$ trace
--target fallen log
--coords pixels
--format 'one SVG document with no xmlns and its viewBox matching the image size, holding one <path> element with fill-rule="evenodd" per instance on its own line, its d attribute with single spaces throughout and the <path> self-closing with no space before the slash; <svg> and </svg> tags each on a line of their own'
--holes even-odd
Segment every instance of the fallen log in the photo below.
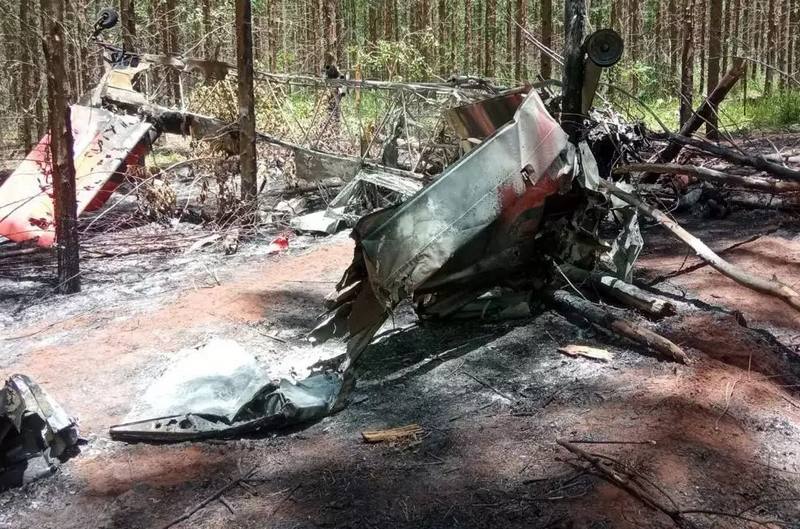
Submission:
<svg viewBox="0 0 800 529">
<path fill-rule="evenodd" d="M 706 141 L 695 138 L 679 136 L 680 135 L 671 134 L 666 137 L 671 141 L 703 151 L 735 164 L 743 165 L 763 171 L 782 179 L 796 181 L 800 181 L 800 170 L 795 170 L 769 160 L 765 157 L 761 155 L 748 155 L 741 152 Z"/>
<path fill-rule="evenodd" d="M 633 322 L 624 320 L 595 304 L 575 296 L 563 290 L 543 292 L 543 297 L 553 308 L 566 317 L 577 315 L 594 324 L 668 357 L 683 364 L 688 363 L 688 356 L 678 345 L 648 329 Z"/>
<path fill-rule="evenodd" d="M 678 135 L 686 137 L 690 136 L 695 132 L 715 113 L 718 106 L 725 98 L 736 83 L 742 76 L 746 70 L 743 59 L 738 58 L 733 61 L 733 66 L 719 82 L 718 84 L 697 110 L 679 131 Z M 657 159 L 658 163 L 668 163 L 675 159 L 684 146 L 678 143 L 673 142 L 668 145 L 658 154 Z"/>
<path fill-rule="evenodd" d="M 679 239 L 691 247 L 698 256 L 719 272 L 740 284 L 746 287 L 763 294 L 779 298 L 800 313 L 800 295 L 794 290 L 776 279 L 770 280 L 748 273 L 740 268 L 724 260 L 700 240 L 691 234 L 662 212 L 650 206 L 635 196 L 620 189 L 612 183 L 601 179 L 599 183 L 619 199 L 633 206 L 663 226 Z"/>
<path fill-rule="evenodd" d="M 627 306 L 643 312 L 649 316 L 658 319 L 676 314 L 675 304 L 657 297 L 635 286 L 608 275 L 597 272 L 592 272 L 570 265 L 562 265 L 561 269 L 572 282 L 589 282 L 602 293 L 614 299 Z"/>
<path fill-rule="evenodd" d="M 731 174 L 708 168 L 692 165 L 670 164 L 631 164 L 613 169 L 613 174 L 627 174 L 637 172 L 644 172 L 652 174 L 688 174 L 704 180 L 725 185 L 733 185 L 777 194 L 800 191 L 800 181 L 783 181 L 754 176 L 746 176 Z"/>
<path fill-rule="evenodd" d="M 770 161 L 781 163 L 800 163 L 800 151 L 791 151 L 789 152 L 772 154 L 764 156 L 764 158 Z"/>
</svg>

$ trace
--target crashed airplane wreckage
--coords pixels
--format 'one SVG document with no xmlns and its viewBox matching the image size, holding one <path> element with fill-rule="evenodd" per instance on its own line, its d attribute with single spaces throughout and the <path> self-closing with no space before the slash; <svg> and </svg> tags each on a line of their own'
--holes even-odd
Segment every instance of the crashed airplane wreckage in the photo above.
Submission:
<svg viewBox="0 0 800 529">
<path fill-rule="evenodd" d="M 56 472 L 60 464 L 78 453 L 79 434 L 75 420 L 69 417 L 59 404 L 50 397 L 40 386 L 24 375 L 15 375 L 6 381 L 5 387 L 0 392 L 0 492 L 8 489 L 25 485 L 51 475 Z"/>
<path fill-rule="evenodd" d="M 329 313 L 310 336 L 314 342 L 347 337 L 347 354 L 338 369 L 318 371 L 299 383 L 284 380 L 253 385 L 253 377 L 244 382 L 239 369 L 228 363 L 223 377 L 214 379 L 215 391 L 205 384 L 206 375 L 183 376 L 193 369 L 180 367 L 152 387 L 170 386 L 169 379 L 181 379 L 182 394 L 246 395 L 233 406 L 217 407 L 214 398 L 201 398 L 199 404 L 152 410 L 157 417 L 111 427 L 111 436 L 117 440 L 170 442 L 213 437 L 229 437 L 264 428 L 276 428 L 317 420 L 343 407 L 355 381 L 354 371 L 362 354 L 398 303 L 413 298 L 421 318 L 449 317 L 499 286 L 525 292 L 542 292 L 550 288 L 559 263 L 592 270 L 602 261 L 613 275 L 627 280 L 642 245 L 635 208 L 616 202 L 601 189 L 597 162 L 587 142 L 573 144 L 535 90 L 519 91 L 454 111 L 449 118 L 461 123 L 462 138 L 486 137 L 460 160 L 445 170 L 435 181 L 401 204 L 386 208 L 359 219 L 352 233 L 356 244 L 354 260 L 329 302 Z M 600 225 L 614 210 L 620 229 L 616 239 L 605 242 L 598 237 Z M 220 347 L 211 343 L 196 353 L 203 356 Z M 180 409 L 192 409 L 192 413 L 174 413 Z M 208 363 L 191 361 L 188 366 Z"/>
<path fill-rule="evenodd" d="M 102 32 L 115 26 L 119 17 L 113 9 L 104 9 L 97 20 L 91 40 L 103 50 L 106 70 L 98 84 L 71 107 L 78 215 L 99 210 L 123 182 L 128 167 L 141 164 L 158 138 L 167 133 L 190 136 L 195 140 L 211 142 L 224 152 L 238 152 L 238 124 L 199 114 L 156 105 L 142 90 L 143 76 L 152 69 L 158 67 L 199 75 L 205 81 L 224 80 L 236 67 L 221 61 L 191 59 L 176 55 L 139 54 L 102 41 Z M 51 138 L 47 133 L 8 178 L 0 183 L 0 236 L 14 242 L 48 248 L 55 244 L 55 219 L 52 188 L 52 171 L 49 151 Z M 377 186 L 394 196 L 406 197 L 421 189 L 420 176 L 412 172 L 370 163 L 359 157 L 335 154 L 302 146 L 259 132 L 257 140 L 293 151 L 299 172 L 316 182 L 335 180 L 348 183 L 356 172 L 355 183 L 346 189 L 351 195 L 359 189 L 356 184 Z M 482 93 L 483 87 L 461 88 L 455 85 L 414 85 L 415 89 L 459 95 L 466 90 Z M 322 83 L 331 86 L 347 85 L 385 89 L 388 82 L 330 80 Z M 346 209 L 347 197 L 343 196 L 340 205 L 329 209 L 336 223 L 352 216 Z M 323 81 L 309 77 L 303 82 L 315 85 Z M 323 219 L 311 219 L 312 229 Z M 281 76 L 263 74 L 269 78 Z"/>
</svg>

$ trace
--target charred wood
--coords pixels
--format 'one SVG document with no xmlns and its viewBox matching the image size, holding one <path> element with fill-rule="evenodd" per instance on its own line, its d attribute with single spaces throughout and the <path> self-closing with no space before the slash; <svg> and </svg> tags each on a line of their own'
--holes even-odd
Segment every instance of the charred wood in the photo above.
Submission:
<svg viewBox="0 0 800 529">
<path fill-rule="evenodd" d="M 754 176 L 745 176 L 728 173 L 709 168 L 691 165 L 671 164 L 631 164 L 614 169 L 614 174 L 628 174 L 636 172 L 644 172 L 656 174 L 684 174 L 693 176 L 699 179 L 719 184 L 736 186 L 773 193 L 787 193 L 800 191 L 800 181 L 784 181 Z"/>
<path fill-rule="evenodd" d="M 551 305 L 556 311 L 569 318 L 576 315 L 583 318 L 591 323 L 664 355 L 676 361 L 684 364 L 688 362 L 688 356 L 678 345 L 648 329 L 638 324 L 623 319 L 593 303 L 577 297 L 563 290 L 544 292 L 545 301 Z"/>
</svg>

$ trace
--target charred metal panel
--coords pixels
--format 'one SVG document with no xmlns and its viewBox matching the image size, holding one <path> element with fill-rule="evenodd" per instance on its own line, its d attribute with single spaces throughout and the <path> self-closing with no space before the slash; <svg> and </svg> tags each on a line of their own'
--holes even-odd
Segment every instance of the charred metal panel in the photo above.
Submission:
<svg viewBox="0 0 800 529">
<path fill-rule="evenodd" d="M 531 92 L 512 123 L 507 125 L 452 167 L 433 184 L 412 198 L 382 223 L 365 235 L 361 241 L 375 292 L 388 307 L 408 296 L 446 265 L 456 252 L 477 239 L 482 239 L 481 255 L 500 253 L 534 232 L 538 226 L 538 215 L 535 210 L 542 207 L 546 198 L 569 186 L 571 179 L 571 165 L 567 137 L 559 125 L 549 114 L 536 93 Z"/>
<path fill-rule="evenodd" d="M 60 463 L 77 453 L 78 433 L 76 424 L 56 402 L 32 380 L 24 375 L 15 375 L 6 381 L 6 385 L 0 392 L 0 491 L 10 488 L 21 486 L 54 473 L 57 469 Z"/>
<path fill-rule="evenodd" d="M 474 103 L 453 108 L 446 113 L 447 120 L 461 139 L 465 140 L 470 138 L 483 139 L 491 135 L 498 129 L 513 120 L 516 112 L 525 99 L 527 88 L 520 88 L 501 95 Z"/>
<path fill-rule="evenodd" d="M 143 149 L 151 125 L 136 117 L 115 114 L 106 110 L 76 105 L 72 107 L 72 123 L 73 127 L 78 214 L 101 206 L 120 183 L 123 171 L 128 164 L 136 164 L 144 153 Z M 55 235 L 55 224 L 52 191 L 52 172 L 49 149 L 50 138 L 47 134 L 0 188 L 0 234 L 16 242 L 35 240 L 39 246 L 48 247 L 53 246 Z"/>
</svg>

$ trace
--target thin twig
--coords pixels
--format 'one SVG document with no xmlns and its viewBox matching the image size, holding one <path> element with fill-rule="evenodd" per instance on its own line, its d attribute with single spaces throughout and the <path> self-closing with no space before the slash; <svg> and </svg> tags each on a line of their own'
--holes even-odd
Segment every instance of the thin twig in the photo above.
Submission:
<svg viewBox="0 0 800 529">
<path fill-rule="evenodd" d="M 180 516 L 162 527 L 162 529 L 168 529 L 186 520 L 212 502 L 221 498 L 224 493 L 233 488 L 239 485 L 239 483 L 251 477 L 256 471 L 258 467 L 254 467 L 244 475 L 232 481 L 190 509 L 186 511 Z"/>
</svg>

